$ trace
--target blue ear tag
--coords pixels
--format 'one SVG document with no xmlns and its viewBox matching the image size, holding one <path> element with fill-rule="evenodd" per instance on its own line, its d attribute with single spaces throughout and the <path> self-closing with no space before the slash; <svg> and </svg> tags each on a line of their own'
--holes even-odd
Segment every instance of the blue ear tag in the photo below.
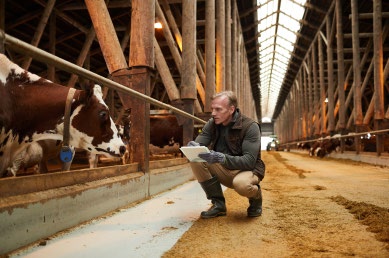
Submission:
<svg viewBox="0 0 389 258">
<path fill-rule="evenodd" d="M 60 154 L 60 158 L 62 162 L 66 163 L 72 161 L 73 156 L 73 152 L 71 148 L 68 146 L 63 146 L 61 149 Z"/>
</svg>

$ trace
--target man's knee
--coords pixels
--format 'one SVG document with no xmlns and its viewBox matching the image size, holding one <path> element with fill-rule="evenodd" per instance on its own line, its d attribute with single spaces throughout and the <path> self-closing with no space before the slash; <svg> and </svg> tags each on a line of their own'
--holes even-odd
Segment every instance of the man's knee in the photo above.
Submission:
<svg viewBox="0 0 389 258">
<path fill-rule="evenodd" d="M 249 192 L 251 186 L 250 182 L 246 179 L 242 177 L 235 177 L 233 181 L 233 187 L 235 191 L 239 194 L 246 197 Z"/>
<path fill-rule="evenodd" d="M 233 187 L 236 192 L 241 195 L 247 197 L 252 197 L 258 190 L 257 184 L 259 183 L 258 180 L 253 180 L 258 178 L 255 177 L 254 179 L 252 174 L 250 175 L 246 173 L 244 174 L 240 174 L 235 177 L 233 181 Z"/>
</svg>

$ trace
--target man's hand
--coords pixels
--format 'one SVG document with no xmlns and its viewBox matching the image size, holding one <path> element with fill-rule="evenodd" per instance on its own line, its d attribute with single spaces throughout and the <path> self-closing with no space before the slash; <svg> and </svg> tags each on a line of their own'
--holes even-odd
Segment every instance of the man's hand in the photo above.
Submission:
<svg viewBox="0 0 389 258">
<path fill-rule="evenodd" d="M 199 154 L 198 156 L 206 161 L 206 162 L 211 164 L 216 163 L 224 163 L 225 159 L 225 155 L 222 153 L 211 150 L 211 152 L 209 153 L 204 152 Z"/>
<path fill-rule="evenodd" d="M 188 142 L 187 146 L 200 146 L 200 144 L 194 141 L 189 141 L 191 142 Z"/>
</svg>

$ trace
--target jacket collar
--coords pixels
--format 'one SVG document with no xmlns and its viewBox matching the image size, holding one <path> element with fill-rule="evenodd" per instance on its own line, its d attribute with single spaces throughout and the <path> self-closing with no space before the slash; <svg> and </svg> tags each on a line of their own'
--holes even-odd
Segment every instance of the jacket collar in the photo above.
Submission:
<svg viewBox="0 0 389 258">
<path fill-rule="evenodd" d="M 232 129 L 242 129 L 243 124 L 243 120 L 242 115 L 239 109 L 240 108 L 237 108 L 233 116 L 233 118 L 231 122 L 232 123 L 233 123 Z"/>
</svg>

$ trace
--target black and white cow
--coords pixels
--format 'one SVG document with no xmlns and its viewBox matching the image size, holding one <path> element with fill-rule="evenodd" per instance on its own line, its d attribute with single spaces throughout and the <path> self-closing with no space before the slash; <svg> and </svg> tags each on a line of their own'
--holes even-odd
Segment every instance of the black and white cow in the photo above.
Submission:
<svg viewBox="0 0 389 258">
<path fill-rule="evenodd" d="M 13 158 L 12 165 L 7 168 L 8 174 L 15 176 L 17 172 L 21 169 L 27 170 L 29 168 L 34 167 L 35 173 L 44 173 L 48 172 L 47 162 L 51 159 L 59 159 L 59 157 L 62 145 L 62 141 L 56 140 L 38 140 L 30 143 L 21 151 Z M 64 168 L 70 168 L 70 164 L 64 164 Z"/>
<path fill-rule="evenodd" d="M 32 142 L 49 139 L 62 141 L 64 132 L 64 114 L 69 88 L 49 81 L 27 71 L 14 64 L 4 55 L 0 53 L 0 176 L 4 175 L 6 171 L 12 164 L 14 159 Z M 76 148 L 84 149 L 92 153 L 115 157 L 121 156 L 126 150 L 125 145 L 118 135 L 118 131 L 109 113 L 109 109 L 103 100 L 101 86 L 95 85 L 85 90 L 76 90 L 71 102 L 71 109 L 69 133 L 69 146 Z"/>
</svg>

